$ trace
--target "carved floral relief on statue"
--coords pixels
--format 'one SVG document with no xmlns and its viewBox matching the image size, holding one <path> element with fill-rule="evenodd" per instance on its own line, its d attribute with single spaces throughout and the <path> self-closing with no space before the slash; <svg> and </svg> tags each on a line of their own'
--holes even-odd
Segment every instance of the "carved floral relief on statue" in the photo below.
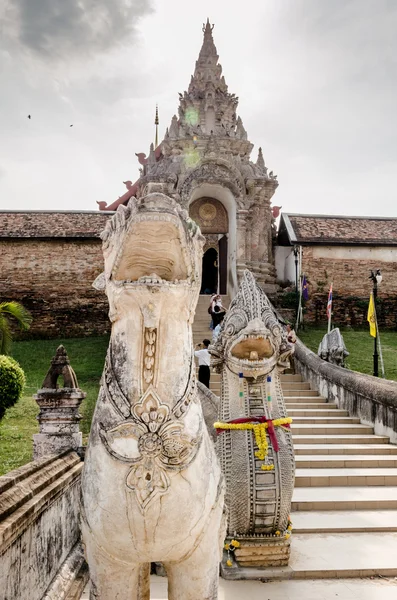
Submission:
<svg viewBox="0 0 397 600">
<path fill-rule="evenodd" d="M 133 407 L 130 418 L 107 430 L 100 427 L 100 436 L 108 451 L 115 459 L 128 463 L 132 466 L 126 477 L 126 486 L 135 492 L 139 506 L 144 511 L 157 496 L 166 493 L 170 485 L 170 481 L 167 471 L 179 471 L 185 469 L 194 458 L 201 442 L 201 428 L 196 437 L 191 437 L 184 432 L 184 424 L 176 418 L 175 410 L 171 411 L 167 404 L 162 403 L 154 388 L 150 386 L 143 396 L 140 402 Z M 177 412 L 180 418 L 187 409 L 196 392 L 195 384 L 193 380 L 188 394 L 178 406 Z"/>
</svg>

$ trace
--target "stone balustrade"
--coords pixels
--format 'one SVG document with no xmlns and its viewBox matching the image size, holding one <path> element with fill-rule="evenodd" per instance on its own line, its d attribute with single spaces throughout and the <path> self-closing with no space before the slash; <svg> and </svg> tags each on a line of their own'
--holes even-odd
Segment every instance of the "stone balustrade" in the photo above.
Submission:
<svg viewBox="0 0 397 600">
<path fill-rule="evenodd" d="M 312 389 L 317 391 L 330 402 L 335 402 L 339 408 L 349 411 L 350 416 L 360 417 L 361 422 L 374 427 L 375 434 L 389 436 L 391 443 L 397 444 L 397 382 L 382 379 L 356 372 L 325 362 L 305 346 L 301 341 L 297 339 L 294 357 L 295 372 L 301 375 L 304 381 L 310 382 Z"/>
<path fill-rule="evenodd" d="M 88 579 L 88 574 L 80 542 L 80 480 L 83 463 L 78 455 L 71 450 L 62 454 L 47 456 L 27 464 L 5 475 L 0 478 L 0 600 L 78 600 Z"/>
<path fill-rule="evenodd" d="M 80 482 L 83 463 L 76 449 L 81 453 L 82 435 L 79 429 L 80 416 L 77 409 L 86 395 L 79 387 L 64 346 L 59 346 L 40 389 L 34 397 L 40 407 L 39 422 L 40 432 L 33 436 L 34 461 L 0 477 L 0 600 L 78 600 L 88 579 L 88 570 L 83 555 L 80 539 Z M 59 379 L 63 383 L 61 388 L 58 383 Z"/>
</svg>

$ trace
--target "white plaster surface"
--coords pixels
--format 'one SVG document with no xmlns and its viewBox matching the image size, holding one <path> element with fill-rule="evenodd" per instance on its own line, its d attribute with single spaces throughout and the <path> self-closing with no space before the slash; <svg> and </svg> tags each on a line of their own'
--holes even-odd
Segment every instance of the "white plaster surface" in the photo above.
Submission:
<svg viewBox="0 0 397 600">
<path fill-rule="evenodd" d="M 295 282 L 295 264 L 294 260 L 293 248 L 289 246 L 276 246 L 274 249 L 275 264 L 277 275 L 277 279 L 281 281 L 286 281 Z"/>
<path fill-rule="evenodd" d="M 219 589 L 219 600 L 228 600 L 232 598 L 236 600 L 395 600 L 397 596 L 397 578 L 375 578 L 371 579 L 320 580 L 298 580 L 270 582 L 266 583 L 246 581 L 228 581 L 220 580 Z M 167 600 L 167 579 L 155 576 L 151 576 L 151 600 Z M 88 585 L 81 600 L 89 600 Z"/>
<path fill-rule="evenodd" d="M 316 246 L 312 248 L 313 258 L 328 258 L 337 259 L 358 260 L 362 260 L 388 262 L 397 262 L 397 247 L 368 247 L 346 246 Z"/>
</svg>

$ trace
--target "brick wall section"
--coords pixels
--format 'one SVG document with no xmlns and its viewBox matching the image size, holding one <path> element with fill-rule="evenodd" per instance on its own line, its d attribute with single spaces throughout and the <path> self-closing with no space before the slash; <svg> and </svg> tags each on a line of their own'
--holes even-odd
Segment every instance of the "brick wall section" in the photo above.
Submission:
<svg viewBox="0 0 397 600">
<path fill-rule="evenodd" d="M 15 239 L 0 240 L 0 300 L 18 300 L 31 311 L 34 319 L 28 335 L 34 336 L 57 337 L 61 336 L 70 337 L 104 333 L 111 330 L 107 314 L 108 308 L 106 295 L 94 289 L 91 284 L 103 269 L 103 259 L 100 239 L 68 239 L 56 238 L 45 240 L 32 238 L 22 239 Z"/>
<path fill-rule="evenodd" d="M 18 300 L 33 314 L 33 323 L 26 336 L 36 337 L 83 336 L 109 332 L 108 307 L 106 295 L 94 289 L 91 284 L 103 269 L 103 259 L 100 234 L 113 212 L 85 211 L 0 211 L 0 300 Z"/>
<path fill-rule="evenodd" d="M 316 250 L 312 247 L 303 247 L 302 263 L 304 272 L 309 283 L 309 300 L 306 304 L 305 321 L 310 322 L 320 322 L 326 320 L 326 308 L 329 286 L 333 282 L 333 319 L 336 324 L 358 326 L 367 324 L 367 312 L 369 297 L 372 290 L 372 283 L 369 278 L 370 268 L 381 268 L 383 280 L 378 289 L 378 317 L 380 326 L 392 328 L 397 328 L 397 262 L 382 262 L 378 260 L 374 262 L 356 259 L 320 258 L 313 256 Z"/>
</svg>

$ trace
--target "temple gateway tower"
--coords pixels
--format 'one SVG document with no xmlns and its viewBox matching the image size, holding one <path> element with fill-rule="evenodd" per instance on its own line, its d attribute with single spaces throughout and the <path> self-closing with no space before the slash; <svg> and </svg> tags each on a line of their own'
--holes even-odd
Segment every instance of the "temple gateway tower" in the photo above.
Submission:
<svg viewBox="0 0 397 600">
<path fill-rule="evenodd" d="M 178 114 L 174 116 L 162 142 L 156 149 L 152 144 L 148 158 L 142 154 L 137 155 L 142 166 L 140 179 L 133 185 L 129 182 L 129 191 L 109 207 L 99 202 L 101 209 L 113 210 L 122 202 L 126 203 L 131 196 L 141 197 L 152 192 L 162 192 L 176 199 L 199 225 L 206 239 L 203 261 L 203 275 L 201 293 L 216 291 L 234 296 L 242 273 L 247 267 L 254 273 L 258 282 L 266 292 L 271 293 L 276 290 L 274 261 L 272 247 L 272 222 L 271 199 L 278 185 L 276 177 L 266 168 L 261 148 L 255 163 L 250 160 L 253 145 L 249 140 L 241 118 L 237 114 L 238 98 L 229 92 L 222 71 L 213 37 L 213 27 L 208 20 L 203 27 L 204 38 L 201 50 L 187 91 L 180 95 Z"/>
</svg>

